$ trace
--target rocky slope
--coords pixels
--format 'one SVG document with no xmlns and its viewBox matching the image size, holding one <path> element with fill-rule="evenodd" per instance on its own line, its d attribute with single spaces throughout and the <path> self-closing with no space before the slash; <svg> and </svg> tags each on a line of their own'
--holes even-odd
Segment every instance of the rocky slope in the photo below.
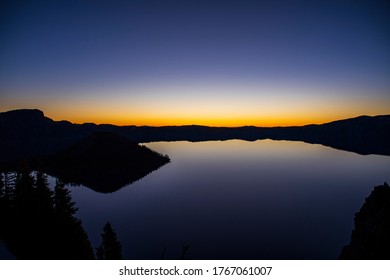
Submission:
<svg viewBox="0 0 390 280">
<path fill-rule="evenodd" d="M 366 199 L 358 214 L 357 212 L 354 219 L 355 228 L 352 233 L 350 243 L 344 247 L 340 256 L 340 259 L 357 259 L 374 260 L 381 259 L 390 260 L 390 188 L 386 182 L 384 185 L 376 186 L 369 196 Z"/>
</svg>

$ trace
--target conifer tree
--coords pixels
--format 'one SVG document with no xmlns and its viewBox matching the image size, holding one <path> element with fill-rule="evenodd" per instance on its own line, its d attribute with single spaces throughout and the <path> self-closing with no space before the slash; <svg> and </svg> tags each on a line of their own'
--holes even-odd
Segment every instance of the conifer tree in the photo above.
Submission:
<svg viewBox="0 0 390 280">
<path fill-rule="evenodd" d="M 35 181 L 31 172 L 25 169 L 15 175 L 16 177 L 14 186 L 9 197 L 9 216 L 7 224 L 7 236 L 9 248 L 20 258 L 25 259 L 31 259 L 36 253 L 34 252 L 39 252 L 38 248 L 39 240 L 37 240 L 39 229 L 36 222 L 37 215 Z"/>
<path fill-rule="evenodd" d="M 56 180 L 56 183 L 54 193 L 54 205 L 55 213 L 58 217 L 73 220 L 76 218 L 74 216 L 78 210 L 78 209 L 75 205 L 75 204 L 72 200 L 69 189 L 66 188 L 64 183 L 60 180 Z"/>
<path fill-rule="evenodd" d="M 18 219 L 22 219 L 26 222 L 32 223 L 31 218 L 35 216 L 37 202 L 36 200 L 35 181 L 33 177 L 31 172 L 26 170 L 21 171 L 23 172 L 17 173 L 15 185 L 14 189 L 13 200 L 14 205 Z"/>
<path fill-rule="evenodd" d="M 4 172 L 4 176 L 3 180 L 4 186 L 4 197 L 6 201 L 10 203 L 14 198 L 15 191 L 14 187 L 15 187 L 17 175 L 15 173 L 9 172 Z"/>
<path fill-rule="evenodd" d="M 36 188 L 38 208 L 38 214 L 42 217 L 49 217 L 53 216 L 54 209 L 53 196 L 54 196 L 53 192 L 49 187 L 47 179 L 47 175 L 46 175 L 41 172 L 37 172 L 36 177 Z"/>
<path fill-rule="evenodd" d="M 122 259 L 122 247 L 120 243 L 117 238 L 117 236 L 110 223 L 108 221 L 103 228 L 103 232 L 101 236 L 102 237 L 102 241 L 101 245 L 97 248 L 96 249 L 96 255 L 97 259 L 112 260 L 118 260 Z"/>
<path fill-rule="evenodd" d="M 83 227 L 81 222 L 75 215 L 78 209 L 72 199 L 69 189 L 65 187 L 65 184 L 57 179 L 54 191 L 54 208 L 56 223 L 57 237 L 58 239 L 56 243 L 60 254 L 55 258 L 60 259 L 94 259 L 94 253 L 86 232 Z"/>
</svg>

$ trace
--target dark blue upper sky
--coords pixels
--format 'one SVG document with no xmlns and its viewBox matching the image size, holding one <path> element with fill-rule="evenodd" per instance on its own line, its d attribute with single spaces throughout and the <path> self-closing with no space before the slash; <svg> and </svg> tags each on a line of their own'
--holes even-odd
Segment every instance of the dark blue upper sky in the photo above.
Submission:
<svg viewBox="0 0 390 280">
<path fill-rule="evenodd" d="M 211 93 L 201 94 L 205 88 L 218 88 L 215 98 L 238 96 L 252 98 L 257 93 L 247 92 L 242 88 L 249 85 L 259 89 L 259 95 L 266 95 L 264 88 L 277 88 L 282 99 L 284 93 L 289 98 L 297 94 L 292 92 L 280 93 L 280 87 L 296 87 L 295 92 L 306 88 L 324 90 L 335 96 L 341 91 L 345 94 L 345 98 L 369 94 L 375 99 L 389 103 L 390 75 L 390 26 L 389 1 L 182 1 L 67 1 L 2 1 L 0 20 L 0 95 L 4 109 L 9 109 L 16 104 L 11 98 L 40 100 L 44 106 L 46 96 L 52 102 L 68 96 L 112 95 L 119 99 L 123 96 L 129 102 L 140 99 L 140 91 L 151 98 L 162 97 L 174 87 L 177 92 L 167 99 L 192 95 L 188 102 L 192 100 L 195 90 L 206 103 Z M 150 88 L 157 88 L 162 92 L 151 92 Z M 237 88 L 229 92 L 225 88 Z"/>
</svg>

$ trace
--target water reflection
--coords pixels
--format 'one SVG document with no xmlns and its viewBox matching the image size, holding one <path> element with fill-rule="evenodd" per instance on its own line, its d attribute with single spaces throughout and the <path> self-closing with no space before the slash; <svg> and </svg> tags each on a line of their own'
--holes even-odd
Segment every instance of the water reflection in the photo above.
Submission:
<svg viewBox="0 0 390 280">
<path fill-rule="evenodd" d="M 71 193 L 79 208 L 79 214 L 94 246 L 100 242 L 101 224 L 108 220 L 112 222 L 122 243 L 124 259 L 159 259 L 166 246 L 165 258 L 179 258 L 183 243 L 191 245 L 186 256 L 195 259 L 337 259 L 342 247 L 349 241 L 354 214 L 360 207 L 364 199 L 374 186 L 390 180 L 390 157 L 372 155 L 364 156 L 325 147 L 297 142 L 262 140 L 250 142 L 232 140 L 191 143 L 187 142 L 159 142 L 146 144 L 149 148 L 170 156 L 171 163 L 152 173 L 128 187 L 111 194 L 98 194 L 86 188 L 74 188 Z"/>
</svg>

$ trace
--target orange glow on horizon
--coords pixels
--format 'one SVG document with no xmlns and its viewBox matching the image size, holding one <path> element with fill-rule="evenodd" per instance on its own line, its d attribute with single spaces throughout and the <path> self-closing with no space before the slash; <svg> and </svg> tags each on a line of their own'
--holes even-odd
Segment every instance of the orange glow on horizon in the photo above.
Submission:
<svg viewBox="0 0 390 280">
<path fill-rule="evenodd" d="M 388 96 L 383 94 L 375 99 L 370 98 L 370 94 L 358 93 L 352 100 L 346 92 L 320 89 L 285 89 L 281 88 L 225 89 L 212 88 L 206 89 L 157 89 L 137 90 L 135 94 L 131 89 L 127 89 L 108 92 L 104 91 L 92 91 L 72 93 L 66 92 L 54 96 L 44 93 L 28 98 L 18 98 L 10 93 L 6 103 L 0 104 L 0 110 L 5 111 L 23 108 L 39 109 L 43 111 L 46 116 L 56 121 L 65 120 L 75 123 L 91 123 L 102 124 L 148 126 L 165 126 L 198 125 L 222 127 L 256 126 L 263 127 L 286 126 L 300 126 L 310 124 L 318 124 L 365 115 L 382 115 L 389 114 L 390 102 Z"/>
<path fill-rule="evenodd" d="M 321 124 L 337 120 L 357 117 L 358 115 L 341 116 L 336 118 L 331 116 L 325 117 L 325 116 L 314 118 L 309 116 L 300 118 L 278 117 L 271 117 L 255 119 L 226 118 L 212 119 L 202 118 L 196 119 L 174 118 L 170 119 L 166 118 L 144 118 L 146 119 L 138 118 L 111 118 L 107 116 L 105 118 L 97 116 L 93 117 L 94 116 L 89 117 L 85 116 L 81 117 L 75 117 L 55 116 L 45 115 L 48 117 L 56 121 L 65 120 L 78 124 L 86 123 L 105 124 L 109 124 L 121 126 L 129 126 L 133 125 L 138 126 L 154 126 L 158 127 L 163 126 L 172 126 L 197 125 L 215 127 L 236 127 L 249 126 L 266 127 L 289 126 L 301 126 L 311 124 Z"/>
<path fill-rule="evenodd" d="M 276 114 L 272 114 L 272 112 L 260 113 L 244 112 L 230 115 L 226 114 L 206 114 L 195 116 L 188 114 L 163 114 L 159 112 L 141 114 L 140 112 L 129 112 L 125 110 L 109 110 L 110 108 L 103 110 L 98 110 L 98 108 L 91 108 L 87 110 L 83 108 L 71 107 L 42 107 L 34 106 L 24 107 L 2 108 L 0 107 L 1 111 L 5 111 L 23 108 L 38 109 L 42 110 L 47 117 L 57 121 L 65 120 L 77 124 L 89 123 L 102 124 L 109 124 L 121 126 L 168 126 L 199 125 L 217 127 L 231 127 L 252 126 L 265 127 L 288 126 L 299 126 L 311 124 L 321 124 L 333 121 L 338 120 L 356 117 L 362 115 L 368 115 L 372 116 L 389 114 L 388 109 L 376 110 L 369 110 L 361 111 L 352 109 L 343 111 L 335 110 L 332 112 L 328 111 L 308 110 L 298 113 L 292 110 L 284 113 Z"/>
<path fill-rule="evenodd" d="M 136 110 L 118 106 L 71 106 L 68 104 L 60 106 L 55 106 L 52 104 L 44 106 L 31 105 L 27 106 L 15 106 L 4 108 L 4 106 L 0 106 L 0 111 L 5 111 L 23 108 L 38 109 L 42 110 L 46 117 L 50 118 L 56 121 L 64 120 L 79 124 L 85 123 L 106 124 L 110 124 L 122 126 L 132 125 L 139 126 L 170 126 L 193 125 L 200 125 L 218 127 L 229 127 L 252 126 L 264 127 L 287 126 L 299 126 L 311 124 L 321 124 L 333 121 L 338 120 L 356 117 L 362 115 L 368 115 L 372 116 L 389 114 L 387 104 L 383 102 L 382 106 L 367 106 L 368 109 L 363 110 L 358 106 L 343 107 L 343 103 L 337 107 L 325 106 L 300 107 L 296 108 L 292 106 L 290 109 L 286 106 L 278 110 L 270 106 L 270 110 L 258 110 L 241 108 L 237 111 L 221 110 L 219 112 L 207 110 L 198 110 L 200 113 L 190 108 L 181 110 L 153 110 L 154 108 Z M 320 111 L 320 107 L 325 108 Z"/>
</svg>

